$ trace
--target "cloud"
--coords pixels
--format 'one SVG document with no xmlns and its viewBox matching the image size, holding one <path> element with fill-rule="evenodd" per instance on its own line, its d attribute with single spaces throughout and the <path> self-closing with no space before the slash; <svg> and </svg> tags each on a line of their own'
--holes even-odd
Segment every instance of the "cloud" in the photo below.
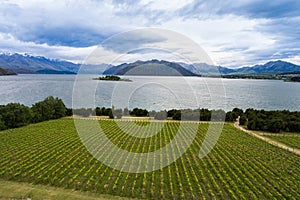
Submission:
<svg viewBox="0 0 300 200">
<path fill-rule="evenodd" d="M 271 19 L 273 18 L 292 17 L 299 16 L 300 2 L 297 0 L 284 0 L 286 1 L 278 0 L 274 0 L 270 1 L 264 0 L 234 0 L 218 1 L 214 0 L 210 1 L 201 0 L 199 1 L 194 1 L 191 3 L 180 9 L 179 14 L 184 17 L 188 18 L 192 17 L 201 18 L 209 17 L 226 15 L 231 14 L 239 16 L 243 16 L 249 18 L 267 18 Z"/>
<path fill-rule="evenodd" d="M 167 40 L 167 38 L 160 35 L 148 29 L 139 29 L 135 31 L 124 32 L 113 36 L 111 37 L 113 38 L 109 38 L 102 43 L 101 42 L 101 46 L 107 49 L 112 50 L 116 52 L 121 53 L 131 52 L 132 54 L 132 51 L 139 48 L 145 44 L 151 43 L 162 42 Z"/>
<path fill-rule="evenodd" d="M 96 48 L 95 46 L 79 48 L 78 47 L 56 46 L 50 46 L 47 44 L 37 44 L 33 42 L 27 42 L 21 41 L 11 36 L 13 35 L 0 33 L 0 45 L 1 49 L 0 52 L 5 53 L 9 52 L 10 53 L 28 53 L 28 54 L 36 56 L 45 55 L 50 58 L 54 58 L 58 59 L 67 60 L 80 63 Z"/>
<path fill-rule="evenodd" d="M 6 0 L 0 2 L 0 51 L 31 53 L 35 55 L 42 55 L 47 57 L 64 59 L 82 62 L 86 56 L 94 50 L 96 45 L 103 44 L 99 48 L 102 61 L 108 61 L 110 57 L 122 57 L 123 60 L 130 59 L 158 57 L 159 53 L 154 53 L 149 50 L 130 51 L 124 58 L 123 52 L 137 48 L 145 48 L 157 44 L 175 50 L 179 47 L 171 47 L 168 36 L 147 33 L 141 34 L 116 37 L 114 41 L 106 42 L 111 36 L 138 28 L 151 27 L 166 28 L 185 35 L 199 44 L 205 49 L 216 64 L 235 67 L 254 64 L 275 59 L 280 59 L 293 61 L 299 64 L 300 28 L 300 0 L 275 0 L 271 1 L 263 0 L 235 0 L 218 1 L 192 0 L 182 1 L 178 0 L 170 1 L 146 0 L 105 0 L 101 1 L 93 0 L 46 1 L 34 0 Z M 194 51 L 182 45 L 182 53 L 187 54 Z M 171 59 L 172 58 L 165 53 L 160 56 Z"/>
</svg>

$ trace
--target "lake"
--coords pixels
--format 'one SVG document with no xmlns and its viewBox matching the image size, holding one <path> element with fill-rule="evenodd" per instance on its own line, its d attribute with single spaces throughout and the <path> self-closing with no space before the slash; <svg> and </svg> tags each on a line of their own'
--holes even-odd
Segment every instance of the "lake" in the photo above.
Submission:
<svg viewBox="0 0 300 200">
<path fill-rule="evenodd" d="M 0 76 L 0 104 L 6 104 L 12 102 L 18 102 L 29 106 L 38 101 L 42 100 L 48 96 L 53 96 L 62 98 L 67 107 L 91 107 L 100 106 L 122 108 L 127 107 L 131 109 L 135 107 L 144 108 L 151 110 L 161 110 L 175 108 L 196 108 L 223 109 L 227 111 L 236 107 L 244 109 L 249 108 L 272 110 L 285 110 L 300 111 L 300 83 L 286 82 L 275 80 L 226 79 L 193 77 L 156 77 L 126 76 L 133 82 L 121 82 L 101 81 L 91 80 L 98 75 L 82 75 L 77 77 L 76 75 L 19 75 L 17 76 Z M 73 91 L 74 89 L 74 100 L 72 103 Z M 76 83 L 74 88 L 75 79 Z"/>
</svg>

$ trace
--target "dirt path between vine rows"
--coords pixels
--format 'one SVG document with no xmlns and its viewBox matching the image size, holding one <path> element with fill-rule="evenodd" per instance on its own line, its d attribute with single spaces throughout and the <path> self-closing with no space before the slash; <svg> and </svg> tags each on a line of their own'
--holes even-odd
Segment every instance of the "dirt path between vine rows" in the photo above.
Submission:
<svg viewBox="0 0 300 200">
<path fill-rule="evenodd" d="M 234 124 L 235 127 L 253 136 L 270 144 L 283 149 L 291 152 L 295 154 L 300 156 L 300 149 L 289 147 L 291 146 L 287 146 L 287 145 L 269 138 L 263 136 L 263 133 L 259 134 L 250 130 L 248 130 L 244 128 L 239 125 L 239 117 L 238 119 Z"/>
</svg>

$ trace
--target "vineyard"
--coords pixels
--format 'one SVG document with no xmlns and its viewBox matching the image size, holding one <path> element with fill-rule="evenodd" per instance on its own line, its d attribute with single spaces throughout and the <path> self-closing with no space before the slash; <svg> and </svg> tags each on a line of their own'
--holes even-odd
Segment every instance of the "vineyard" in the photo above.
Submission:
<svg viewBox="0 0 300 200">
<path fill-rule="evenodd" d="M 16 129 L 11 129 L 0 132 L 0 179 L 46 185 L 104 194 L 134 198 L 159 199 L 278 199 L 300 199 L 300 157 L 291 153 L 268 144 L 234 128 L 232 124 L 225 124 L 223 131 L 214 149 L 205 157 L 201 159 L 198 157 L 200 148 L 208 128 L 208 123 L 181 123 L 182 128 L 188 135 L 193 128 L 199 128 L 195 139 L 186 152 L 172 164 L 156 171 L 144 173 L 128 173 L 115 170 L 103 164 L 91 156 L 81 142 L 72 119 L 60 119 L 39 123 Z M 124 121 L 117 124 L 113 121 L 107 120 L 98 121 L 107 136 L 115 145 L 131 152 L 152 152 L 166 145 L 174 138 L 179 127 L 179 123 L 171 122 L 164 124 L 155 121 L 153 128 L 159 132 L 151 137 L 144 138 L 134 137 L 123 132 L 122 127 L 137 133 L 141 130 L 135 126 L 146 127 L 148 122 L 140 122 L 135 124 L 134 129 L 132 124 Z M 113 157 L 109 151 L 102 151 L 109 157 Z"/>
</svg>

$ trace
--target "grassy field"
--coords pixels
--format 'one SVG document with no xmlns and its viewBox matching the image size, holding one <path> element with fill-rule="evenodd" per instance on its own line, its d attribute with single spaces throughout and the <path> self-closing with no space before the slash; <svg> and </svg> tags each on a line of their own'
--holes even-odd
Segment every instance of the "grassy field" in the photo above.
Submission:
<svg viewBox="0 0 300 200">
<path fill-rule="evenodd" d="M 29 199 L 36 200 L 34 199 L 61 200 L 83 200 L 81 199 L 88 200 L 125 200 L 128 198 L 117 197 L 109 195 L 104 195 L 90 192 L 86 192 L 76 191 L 69 189 L 64 189 L 48 186 L 38 185 L 34 185 L 29 183 L 25 183 L 12 181 L 6 181 L 0 180 L 0 200 L 20 200 L 24 199 L 25 200 Z"/>
<path fill-rule="evenodd" d="M 277 198 L 300 199 L 300 157 L 291 153 L 268 144 L 234 128 L 232 124 L 226 124 L 215 148 L 203 160 L 198 157 L 200 147 L 209 124 L 197 124 L 187 123 L 183 124 L 184 129 L 188 135 L 191 126 L 199 126 L 197 136 L 188 150 L 174 163 L 157 171 L 146 173 L 127 173 L 118 171 L 104 165 L 89 154 L 81 142 L 72 119 L 61 119 L 27 126 L 21 128 L 8 130 L 0 132 L 0 180 L 5 181 L 13 181 L 52 186 L 101 194 L 135 198 L 160 199 L 210 199 L 214 198 L 227 199 L 272 199 Z M 100 125 L 112 142 L 124 149 L 135 152 L 149 152 L 160 148 L 167 144 L 175 135 L 179 125 L 178 123 L 167 123 L 157 135 L 145 139 L 132 137 L 126 134 L 112 121 L 101 120 Z M 127 122 L 119 122 L 121 126 L 126 126 L 130 129 L 131 124 Z M 148 122 L 139 122 L 139 126 L 144 126 Z M 155 126 L 160 127 L 160 123 L 156 121 Z M 132 129 L 133 132 L 138 132 L 138 129 Z"/>
</svg>

